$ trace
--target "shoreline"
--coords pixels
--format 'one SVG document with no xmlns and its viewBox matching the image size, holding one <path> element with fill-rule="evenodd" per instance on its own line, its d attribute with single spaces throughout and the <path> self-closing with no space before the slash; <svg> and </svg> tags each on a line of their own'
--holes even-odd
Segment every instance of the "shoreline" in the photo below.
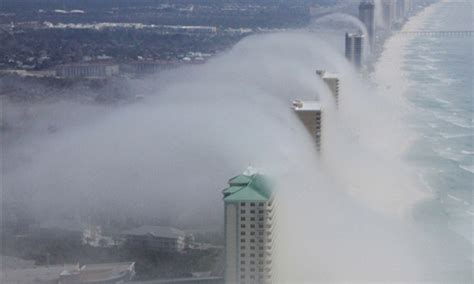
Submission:
<svg viewBox="0 0 474 284">
<path fill-rule="evenodd" d="M 413 39 L 408 36 L 402 35 L 399 33 L 418 29 L 423 25 L 426 18 L 432 15 L 442 1 L 439 1 L 426 7 L 418 13 L 409 18 L 409 19 L 403 26 L 401 30 L 393 33 L 387 39 L 383 45 L 381 53 L 374 62 L 373 70 L 372 74 L 373 80 L 379 87 L 389 87 L 390 90 L 394 80 L 404 84 L 396 87 L 406 87 L 401 90 L 399 89 L 395 92 L 404 94 L 408 88 L 409 80 L 407 80 L 403 71 L 404 59 L 407 51 L 406 49 Z M 396 95 L 392 89 L 390 96 L 391 95 Z M 389 70 L 393 72 L 386 72 Z"/>
</svg>

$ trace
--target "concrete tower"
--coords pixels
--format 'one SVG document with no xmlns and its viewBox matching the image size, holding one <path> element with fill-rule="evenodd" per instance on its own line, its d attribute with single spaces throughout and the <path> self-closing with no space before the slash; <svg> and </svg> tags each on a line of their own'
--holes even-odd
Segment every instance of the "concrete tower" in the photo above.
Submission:
<svg viewBox="0 0 474 284">
<path fill-rule="evenodd" d="M 394 17 L 394 4 L 393 0 L 382 0 L 381 5 L 383 19 L 383 23 L 384 27 L 385 28 L 389 30 L 392 28 L 392 25 Z"/>
<path fill-rule="evenodd" d="M 373 0 L 362 0 L 359 6 L 359 19 L 363 22 L 367 29 L 370 44 L 372 45 L 374 41 L 375 32 L 374 17 L 375 6 Z"/>
<path fill-rule="evenodd" d="M 361 69 L 363 61 L 363 53 L 364 37 L 362 34 L 356 33 L 357 34 L 350 33 L 346 33 L 345 38 L 345 55 L 348 60 L 353 63 L 356 68 Z"/>
<path fill-rule="evenodd" d="M 324 81 L 330 90 L 335 99 L 336 105 L 340 104 L 339 103 L 339 78 L 337 74 L 333 74 L 325 71 L 326 70 L 316 70 L 316 74 Z"/>
<path fill-rule="evenodd" d="M 272 277 L 273 228 L 274 218 L 274 196 L 271 184 L 265 176 L 247 171 L 246 173 L 235 177 L 229 180 L 229 187 L 223 190 L 225 211 L 225 284 L 266 283 L 272 283 Z"/>
<path fill-rule="evenodd" d="M 306 101 L 294 100 L 292 106 L 292 108 L 295 112 L 314 140 L 318 151 L 322 150 L 321 149 L 321 145 L 322 123 L 322 111 L 320 103 L 317 101 Z"/>
<path fill-rule="evenodd" d="M 401 21 L 403 21 L 406 15 L 406 1 L 404 0 L 395 0 L 395 16 L 396 20 Z"/>
</svg>

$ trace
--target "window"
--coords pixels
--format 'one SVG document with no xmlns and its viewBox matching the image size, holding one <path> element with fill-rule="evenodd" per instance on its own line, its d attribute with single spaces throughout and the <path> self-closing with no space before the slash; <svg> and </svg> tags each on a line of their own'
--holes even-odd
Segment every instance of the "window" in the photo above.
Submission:
<svg viewBox="0 0 474 284">
<path fill-rule="evenodd" d="M 241 231 L 240 235 L 243 236 L 247 235 L 246 234 L 246 232 L 245 231 Z"/>
<path fill-rule="evenodd" d="M 260 202 L 258 205 L 261 207 L 264 206 L 264 203 Z"/>
<path fill-rule="evenodd" d="M 255 219 L 256 218 L 252 217 L 251 216 L 250 221 L 255 221 Z"/>
<path fill-rule="evenodd" d="M 239 256 L 244 257 L 246 256 L 245 253 L 240 253 L 242 254 Z"/>
<path fill-rule="evenodd" d="M 259 221 L 264 221 L 264 217 L 262 215 L 260 218 L 259 216 Z M 271 221 L 271 218 L 270 219 Z"/>
<path fill-rule="evenodd" d="M 245 265 L 245 261 L 241 261 L 240 263 L 241 265 Z"/>
<path fill-rule="evenodd" d="M 246 203 L 244 202 L 242 202 L 239 204 L 243 207 L 247 206 L 246 205 Z"/>
<path fill-rule="evenodd" d="M 241 250 L 245 250 L 246 248 L 246 246 L 241 246 Z"/>
<path fill-rule="evenodd" d="M 240 270 L 241 272 L 245 272 L 245 268 L 241 268 Z"/>
<path fill-rule="evenodd" d="M 255 255 L 256 254 L 252 253 L 251 252 L 250 257 L 255 257 Z"/>
<path fill-rule="evenodd" d="M 264 210 L 259 210 L 258 212 L 259 214 L 263 214 L 264 212 Z"/>
<path fill-rule="evenodd" d="M 246 212 L 247 211 L 243 209 L 239 212 L 242 214 L 245 214 Z"/>
<path fill-rule="evenodd" d="M 259 228 L 264 228 L 264 225 L 263 224 L 259 224 Z"/>
<path fill-rule="evenodd" d="M 244 239 L 243 237 L 241 240 L 241 243 L 245 243 L 246 241 L 245 237 Z"/>
<path fill-rule="evenodd" d="M 250 250 L 255 250 L 255 246 L 250 246 Z"/>
<path fill-rule="evenodd" d="M 242 225 L 239 227 L 244 228 L 247 226 L 245 224 L 240 224 Z"/>
<path fill-rule="evenodd" d="M 251 244 L 252 243 L 255 243 L 255 239 L 251 238 L 253 239 L 250 239 Z"/>
<path fill-rule="evenodd" d="M 245 217 L 241 217 L 240 219 L 241 221 L 245 221 L 247 219 Z"/>
<path fill-rule="evenodd" d="M 251 228 L 255 228 L 255 224 L 251 224 L 250 227 Z"/>
<path fill-rule="evenodd" d="M 250 235 L 253 235 L 251 236 L 255 235 L 255 233 L 253 230 L 251 233 L 250 231 Z"/>
<path fill-rule="evenodd" d="M 255 203 L 250 203 L 251 208 L 252 207 L 255 207 Z"/>
<path fill-rule="evenodd" d="M 251 215 L 252 214 L 255 214 L 255 210 L 250 210 Z"/>
</svg>

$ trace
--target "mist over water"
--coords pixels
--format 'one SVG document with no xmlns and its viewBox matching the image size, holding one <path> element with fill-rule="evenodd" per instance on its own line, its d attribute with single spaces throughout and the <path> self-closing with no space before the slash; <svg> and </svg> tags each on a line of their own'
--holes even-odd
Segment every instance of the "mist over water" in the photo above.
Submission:
<svg viewBox="0 0 474 284">
<path fill-rule="evenodd" d="M 278 221 L 275 236 L 275 275 L 278 282 L 374 281 L 391 280 L 397 281 L 443 279 L 466 279 L 467 264 L 461 260 L 458 269 L 464 274 L 444 276 L 438 263 L 429 259 L 434 248 L 424 244 L 430 235 L 422 230 L 412 219 L 412 210 L 419 202 L 431 198 L 430 194 L 422 190 L 415 170 L 404 158 L 404 153 L 416 135 L 408 126 L 407 116 L 412 110 L 405 101 L 364 81 L 335 48 L 314 34 L 303 32 L 291 32 L 252 36 L 244 39 L 229 51 L 200 66 L 185 67 L 165 72 L 154 78 L 130 83 L 131 90 L 146 95 L 143 101 L 114 109 L 61 103 L 45 107 L 40 115 L 52 120 L 61 117 L 69 117 L 69 113 L 54 114 L 58 108 L 74 110 L 77 118 L 53 135 L 32 137 L 22 145 L 12 145 L 6 150 L 28 156 L 28 160 L 6 171 L 3 193 L 5 199 L 26 198 L 31 212 L 44 219 L 70 215 L 107 214 L 116 218 L 145 218 L 150 216 L 185 226 L 221 226 L 223 218 L 221 192 L 229 178 L 252 166 L 273 177 L 277 183 Z M 323 106 L 323 131 L 322 152 L 318 155 L 309 135 L 291 110 L 291 102 L 296 99 L 320 100 Z M 341 81 L 340 106 L 338 110 L 328 89 L 315 73 L 316 68 L 338 73 Z"/>
</svg>

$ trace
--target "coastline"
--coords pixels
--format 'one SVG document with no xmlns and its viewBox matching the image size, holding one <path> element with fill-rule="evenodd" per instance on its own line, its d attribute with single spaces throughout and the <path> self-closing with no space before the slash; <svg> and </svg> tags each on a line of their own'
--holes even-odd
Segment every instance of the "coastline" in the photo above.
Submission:
<svg viewBox="0 0 474 284">
<path fill-rule="evenodd" d="M 403 70 L 404 62 L 404 58 L 406 54 L 406 49 L 412 39 L 408 36 L 400 34 L 400 32 L 406 32 L 414 30 L 419 30 L 424 24 L 425 20 L 429 17 L 436 11 L 437 7 L 443 1 L 441 1 L 426 7 L 417 14 L 410 17 L 401 30 L 392 34 L 383 45 L 383 49 L 380 55 L 375 62 L 374 66 L 374 70 L 372 74 L 373 80 L 383 91 L 387 96 L 392 97 L 406 94 L 410 82 L 405 76 Z M 396 88 L 392 88 L 395 84 L 397 83 Z"/>
</svg>

